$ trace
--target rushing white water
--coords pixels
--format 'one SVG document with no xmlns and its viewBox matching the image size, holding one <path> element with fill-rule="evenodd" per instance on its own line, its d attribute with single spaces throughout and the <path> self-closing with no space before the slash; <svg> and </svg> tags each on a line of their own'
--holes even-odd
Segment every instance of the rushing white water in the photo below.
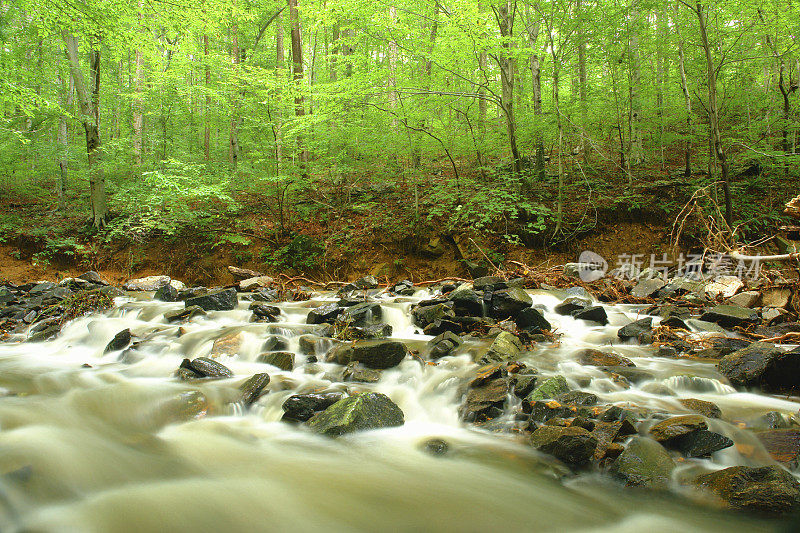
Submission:
<svg viewBox="0 0 800 533">
<path fill-rule="evenodd" d="M 266 338 L 275 333 L 288 338 L 290 350 L 298 352 L 298 336 L 313 329 L 304 323 L 309 309 L 334 300 L 326 294 L 311 301 L 279 304 L 283 314 L 276 324 L 250 323 L 246 301 L 235 311 L 213 312 L 180 325 L 167 324 L 164 313 L 184 306 L 140 297 L 123 299 L 106 315 L 81 318 L 67 325 L 55 340 L 40 343 L 12 342 L 0 346 L 0 491 L 0 530 L 5 531 L 303 531 L 493 531 L 737 531 L 770 530 L 774 525 L 705 509 L 678 497 L 623 489 L 595 474 L 559 481 L 563 468 L 514 437 L 480 432 L 459 422 L 458 411 L 464 384 L 476 367 L 469 354 L 483 344 L 466 342 L 457 353 L 431 366 L 409 357 L 374 385 L 332 382 L 327 375 L 336 365 L 324 363 L 306 364 L 306 357 L 297 352 L 295 370 L 283 371 L 255 361 Z M 711 363 L 653 358 L 651 348 L 617 344 L 616 329 L 637 316 L 636 308 L 608 306 L 610 326 L 596 326 L 551 312 L 559 297 L 536 290 L 532 296 L 561 335 L 558 344 L 542 344 L 522 358 L 545 375 L 564 374 L 572 386 L 596 393 L 605 402 L 685 413 L 677 399 L 689 397 L 717 402 L 728 419 L 748 419 L 770 410 L 794 414 L 798 405 L 786 400 L 735 391 L 722 383 Z M 388 395 L 404 412 L 406 423 L 402 427 L 349 435 L 332 441 L 281 421 L 281 405 L 291 394 L 321 390 L 360 390 L 373 389 Z M 613 343 L 616 351 L 649 372 L 669 395 L 653 393 L 646 382 L 624 390 L 599 370 L 576 363 L 574 351 Z M 171 377 L 183 358 L 207 356 L 216 338 L 242 331 L 242 341 L 234 356 L 219 359 L 236 374 L 232 379 L 187 383 Z M 757 450 L 744 457 L 733 447 L 697 463 L 716 469 L 733 464 L 762 464 L 770 460 L 749 433 L 720 420 L 712 427 Z M 394 336 L 412 345 L 429 340 L 410 323 L 409 308 L 427 293 L 412 297 L 382 299 L 384 319 L 393 326 Z M 271 374 L 270 391 L 246 412 L 235 402 L 238 385 L 258 371 Z M 126 327 L 145 342 L 121 361 L 119 352 L 102 353 L 113 336 Z M 444 439 L 449 445 L 448 455 L 436 458 L 422 449 L 430 438 Z"/>
</svg>

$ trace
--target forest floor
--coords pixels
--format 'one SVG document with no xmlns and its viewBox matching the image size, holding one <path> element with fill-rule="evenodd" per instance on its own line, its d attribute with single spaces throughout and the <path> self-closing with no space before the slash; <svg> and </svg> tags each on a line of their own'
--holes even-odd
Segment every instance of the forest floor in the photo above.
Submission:
<svg viewBox="0 0 800 533">
<path fill-rule="evenodd" d="M 236 210 L 217 209 L 212 216 L 175 223 L 170 231 L 89 232 L 80 197 L 72 198 L 67 214 L 55 211 L 50 204 L 31 198 L 8 196 L 0 200 L 0 277 L 13 282 L 54 279 L 95 269 L 112 282 L 154 274 L 166 274 L 189 283 L 209 285 L 231 283 L 228 264 L 269 273 L 285 272 L 305 275 L 321 280 L 350 279 L 367 274 L 390 279 L 432 280 L 448 276 L 466 277 L 503 262 L 516 261 L 535 268 L 575 261 L 583 250 L 591 250 L 606 258 L 611 268 L 635 253 L 648 265 L 651 257 L 661 258 L 665 252 L 672 258 L 700 247 L 706 231 L 701 219 L 693 215 L 688 221 L 675 248 L 675 220 L 707 178 L 701 175 L 685 179 L 653 168 L 631 186 L 625 177 L 610 178 L 601 171 L 581 173 L 564 191 L 563 232 L 554 236 L 557 183 L 553 178 L 526 193 L 506 193 L 509 187 L 502 177 L 482 178 L 476 170 L 459 177 L 457 187 L 446 165 L 429 171 L 429 177 L 413 182 L 398 179 L 375 182 L 368 174 L 350 179 L 346 184 L 314 179 L 304 188 L 293 191 L 291 198 L 280 196 L 280 191 L 235 191 Z M 735 207 L 745 242 L 778 233 L 783 204 L 797 193 L 795 180 L 774 175 L 748 175 L 745 168 L 733 182 Z M 697 202 L 698 208 L 713 209 L 710 197 Z M 277 200 L 286 200 L 281 223 Z M 777 252 L 780 248 L 769 244 L 763 250 Z"/>
</svg>

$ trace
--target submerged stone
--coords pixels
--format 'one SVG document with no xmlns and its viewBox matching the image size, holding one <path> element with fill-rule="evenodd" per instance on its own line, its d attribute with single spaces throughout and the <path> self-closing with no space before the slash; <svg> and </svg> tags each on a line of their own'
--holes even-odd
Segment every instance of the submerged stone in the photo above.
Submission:
<svg viewBox="0 0 800 533">
<path fill-rule="evenodd" d="M 578 427 L 564 427 L 545 425 L 535 430 L 531 435 L 530 440 L 533 447 L 540 451 L 551 455 L 568 464 L 575 465 L 583 465 L 591 459 L 597 445 L 597 440 L 588 430 Z"/>
<path fill-rule="evenodd" d="M 558 375 L 547 379 L 537 386 L 534 390 L 526 399 L 529 402 L 534 402 L 538 400 L 551 399 L 558 397 L 560 395 L 570 391 L 570 389 L 564 376 Z"/>
<path fill-rule="evenodd" d="M 131 333 L 129 328 L 126 328 L 115 335 L 113 339 L 108 343 L 104 351 L 104 353 L 121 350 L 128 346 L 131 341 Z"/>
<path fill-rule="evenodd" d="M 264 394 L 264 390 L 270 381 L 270 376 L 265 373 L 259 373 L 254 375 L 239 386 L 240 396 L 240 401 L 247 407 L 254 403 Z"/>
<path fill-rule="evenodd" d="M 735 386 L 745 387 L 758 386 L 765 390 L 772 391 L 790 390 L 800 386 L 800 349 L 796 348 L 786 353 L 770 343 L 760 342 L 755 342 L 745 348 L 729 354 L 722 358 L 718 365 L 719 371 Z"/>
<path fill-rule="evenodd" d="M 708 491 L 716 496 L 728 506 L 737 509 L 773 515 L 779 515 L 800 510 L 800 483 L 788 472 L 777 466 L 754 467 L 742 466 L 735 466 L 698 476 L 694 481 L 695 486 Z"/>
<path fill-rule="evenodd" d="M 629 486 L 644 487 L 658 489 L 664 489 L 668 487 L 675 464 L 666 449 L 660 444 L 654 440 L 642 437 L 633 437 L 625 449 L 610 467 L 610 474 Z"/>
</svg>

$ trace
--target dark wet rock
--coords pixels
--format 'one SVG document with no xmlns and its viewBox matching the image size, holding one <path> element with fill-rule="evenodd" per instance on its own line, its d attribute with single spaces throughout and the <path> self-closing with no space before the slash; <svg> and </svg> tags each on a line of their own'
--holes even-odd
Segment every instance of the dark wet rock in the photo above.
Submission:
<svg viewBox="0 0 800 533">
<path fill-rule="evenodd" d="M 533 402 L 539 400 L 552 399 L 570 391 L 569 387 L 564 376 L 556 375 L 541 382 L 526 399 L 529 402 Z"/>
<path fill-rule="evenodd" d="M 624 378 L 627 382 L 636 384 L 655 379 L 655 375 L 649 371 L 635 367 L 625 366 L 606 366 L 597 368 L 611 375 L 612 377 L 617 376 Z"/>
<path fill-rule="evenodd" d="M 429 439 L 422 444 L 422 450 L 432 455 L 437 456 L 442 456 L 447 454 L 449 450 L 449 446 L 447 442 L 442 439 L 437 438 Z"/>
<path fill-rule="evenodd" d="M 203 316 L 207 314 L 200 306 L 190 306 L 183 309 L 168 312 L 164 315 L 167 322 L 173 322 L 186 320 L 190 320 L 197 316 Z"/>
<path fill-rule="evenodd" d="M 593 306 L 588 308 L 573 312 L 572 316 L 577 319 L 596 322 L 602 325 L 606 325 L 608 322 L 607 312 L 603 306 Z"/>
<path fill-rule="evenodd" d="M 17 296 L 5 287 L 0 287 L 0 304 L 8 304 L 12 302 L 17 302 Z"/>
<path fill-rule="evenodd" d="M 422 305 L 415 307 L 412 311 L 413 320 L 415 324 L 423 328 L 439 320 L 455 317 L 455 313 L 452 308 L 452 303 L 437 303 L 430 305 Z"/>
<path fill-rule="evenodd" d="M 498 290 L 491 293 L 491 304 L 489 308 L 489 315 L 495 318 L 501 319 L 510 317 L 515 318 L 523 310 L 532 306 L 532 299 L 523 289 L 515 288 Z"/>
<path fill-rule="evenodd" d="M 436 336 L 435 338 L 428 342 L 429 352 L 429 358 L 435 360 L 451 354 L 456 348 L 462 344 L 461 338 L 457 335 L 448 331 Z"/>
<path fill-rule="evenodd" d="M 627 418 L 626 420 L 609 422 L 601 421 L 594 422 L 591 429 L 587 428 L 597 440 L 598 443 L 595 452 L 595 458 L 600 460 L 609 458 L 608 451 L 617 440 L 623 439 L 628 436 L 636 434 L 636 428 Z M 610 454 L 615 457 L 620 454 L 615 451 Z"/>
<path fill-rule="evenodd" d="M 554 307 L 555 312 L 561 315 L 571 315 L 576 312 L 589 308 L 591 306 L 591 302 L 589 299 L 577 297 L 569 297 Z"/>
<path fill-rule="evenodd" d="M 407 348 L 403 342 L 387 340 L 367 340 L 335 346 L 325 359 L 345 365 L 353 361 L 358 361 L 368 368 L 379 369 L 384 369 L 396 366 L 404 359 L 408 352 Z"/>
<path fill-rule="evenodd" d="M 504 378 L 508 376 L 507 366 L 501 363 L 491 363 L 482 366 L 477 369 L 473 379 L 469 382 L 469 387 L 476 388 L 484 385 L 498 378 Z"/>
<path fill-rule="evenodd" d="M 598 397 L 594 394 L 582 391 L 570 391 L 559 395 L 556 399 L 559 403 L 577 406 L 591 406 L 596 405 L 598 401 Z"/>
<path fill-rule="evenodd" d="M 475 290 L 492 290 L 490 291 L 506 288 L 506 283 L 504 279 L 497 276 L 482 276 L 484 277 L 479 277 L 473 280 L 473 286 Z"/>
<path fill-rule="evenodd" d="M 46 293 L 51 291 L 57 287 L 57 284 L 52 282 L 40 282 L 33 286 L 28 292 L 30 296 L 32 296 Z"/>
<path fill-rule="evenodd" d="M 108 343 L 104 351 L 106 353 L 113 351 L 122 350 L 130 344 L 131 340 L 131 333 L 129 327 L 116 334 L 112 340 Z"/>
<path fill-rule="evenodd" d="M 387 324 L 375 324 L 364 327 L 355 327 L 349 326 L 341 329 L 336 335 L 338 338 L 345 339 L 383 339 L 391 336 L 393 329 L 391 325 Z"/>
<path fill-rule="evenodd" d="M 309 324 L 333 323 L 335 320 L 344 309 L 340 307 L 335 302 L 330 304 L 324 305 L 311 310 L 307 316 L 306 322 Z"/>
<path fill-rule="evenodd" d="M 235 288 L 231 288 L 187 299 L 185 303 L 186 307 L 197 306 L 206 311 L 219 311 L 232 310 L 236 308 L 238 304 L 238 296 Z"/>
<path fill-rule="evenodd" d="M 281 313 L 281 311 L 279 307 L 260 302 L 252 302 L 247 308 L 254 313 L 251 318 L 251 322 L 276 322 Z"/>
<path fill-rule="evenodd" d="M 734 442 L 729 438 L 721 434 L 703 429 L 686 434 L 664 444 L 678 450 L 686 456 L 692 458 L 707 457 L 716 452 L 734 445 Z"/>
<path fill-rule="evenodd" d="M 550 420 L 556 418 L 565 420 L 582 415 L 576 407 L 564 405 L 552 400 L 548 401 L 537 400 L 532 402 L 525 400 L 522 404 L 523 413 L 529 415 L 530 422 L 535 423 L 546 423 Z M 530 429 L 535 429 L 535 424 L 531 424 Z"/>
<path fill-rule="evenodd" d="M 162 275 L 160 276 L 151 276 L 129 280 L 123 284 L 122 289 L 129 291 L 155 291 L 162 287 L 162 286 L 170 284 L 171 280 L 169 276 Z"/>
<path fill-rule="evenodd" d="M 657 489 L 664 489 L 668 487 L 675 464 L 666 449 L 656 441 L 648 438 L 640 437 L 634 437 L 623 451 L 610 467 L 609 471 L 611 475 L 629 486 L 643 487 Z"/>
<path fill-rule="evenodd" d="M 522 330 L 528 331 L 530 333 L 540 333 L 544 331 L 549 331 L 552 327 L 550 323 L 539 310 L 532 307 L 528 307 L 524 309 L 516 316 L 515 321 L 518 327 Z"/>
<path fill-rule="evenodd" d="M 371 392 L 356 395 L 340 400 L 323 411 L 314 415 L 307 423 L 308 427 L 314 432 L 333 437 L 357 431 L 400 426 L 404 424 L 404 416 L 402 410 L 385 395 L 378 393 Z"/>
<path fill-rule="evenodd" d="M 568 464 L 575 465 L 581 465 L 587 463 L 593 456 L 598 441 L 589 431 L 579 427 L 563 427 L 546 425 L 537 429 L 531 434 L 530 441 L 533 447 L 542 452 L 551 455 Z"/>
<path fill-rule="evenodd" d="M 770 515 L 779 515 L 800 510 L 800 483 L 788 472 L 777 466 L 754 467 L 742 466 L 735 466 L 698 476 L 693 481 L 694 485 L 713 494 L 731 508 Z"/>
<path fill-rule="evenodd" d="M 381 371 L 379 370 L 368 368 L 355 361 L 353 361 L 346 366 L 342 374 L 342 380 L 348 382 L 375 383 L 379 382 L 381 378 Z"/>
<path fill-rule="evenodd" d="M 48 319 L 45 319 L 37 323 L 31 327 L 28 339 L 29 342 L 38 342 L 50 339 L 56 336 L 60 332 L 61 328 L 58 318 L 52 318 Z"/>
<path fill-rule="evenodd" d="M 677 277 L 670 280 L 663 288 L 658 291 L 658 297 L 663 298 L 685 295 L 689 293 L 698 293 L 703 291 L 705 285 L 703 282 L 690 279 L 683 277 Z"/>
<path fill-rule="evenodd" d="M 200 378 L 204 378 L 221 379 L 233 377 L 234 373 L 224 365 L 212 359 L 204 357 L 200 357 L 193 360 L 184 359 L 179 367 L 194 372 Z"/>
<path fill-rule="evenodd" d="M 677 329 L 690 330 L 689 326 L 688 326 L 684 320 L 675 316 L 670 317 L 662 320 L 659 324 L 661 326 L 665 326 L 673 329 Z"/>
<path fill-rule="evenodd" d="M 521 342 L 516 336 L 511 333 L 503 330 L 495 339 L 489 348 L 488 352 L 478 360 L 478 364 L 484 365 L 495 362 L 509 361 L 517 358 L 524 347 Z"/>
<path fill-rule="evenodd" d="M 310 334 L 300 335 L 298 339 L 298 345 L 300 353 L 304 355 L 317 355 L 323 353 L 323 349 L 327 347 L 327 345 L 330 341 L 318 335 Z"/>
<path fill-rule="evenodd" d="M 630 323 L 624 326 L 618 330 L 617 335 L 620 339 L 625 340 L 633 338 L 637 338 L 643 333 L 649 333 L 652 328 L 652 317 L 646 317 Z"/>
<path fill-rule="evenodd" d="M 462 288 L 462 286 L 450 293 L 449 298 L 453 303 L 453 307 L 454 313 L 458 316 L 483 316 L 484 312 L 484 305 L 482 297 L 476 291 L 469 288 Z"/>
<path fill-rule="evenodd" d="M 246 296 L 252 301 L 275 302 L 280 301 L 280 295 L 276 288 L 269 288 L 260 289 Z"/>
<path fill-rule="evenodd" d="M 683 406 L 690 410 L 709 418 L 721 418 L 721 410 L 716 404 L 707 401 L 691 398 L 678 399 Z"/>
<path fill-rule="evenodd" d="M 379 303 L 364 302 L 346 308 L 338 315 L 336 322 L 342 325 L 354 327 L 366 327 L 380 322 L 383 316 L 382 309 Z"/>
<path fill-rule="evenodd" d="M 298 394 L 290 396 L 283 404 L 282 408 L 284 412 L 282 419 L 287 421 L 304 422 L 308 420 L 316 413 L 326 409 L 344 398 L 344 394 L 340 392 L 330 392 L 328 393 Z"/>
<path fill-rule="evenodd" d="M 700 318 L 701 320 L 715 323 L 725 328 L 731 328 L 737 326 L 744 326 L 758 323 L 759 320 L 758 313 L 752 309 L 730 305 L 718 305 L 702 314 Z"/>
<path fill-rule="evenodd" d="M 391 290 L 394 294 L 405 296 L 412 296 L 415 292 L 414 285 L 412 281 L 406 279 L 399 282 L 392 287 Z"/>
<path fill-rule="evenodd" d="M 762 415 L 750 424 L 747 425 L 755 429 L 781 429 L 788 428 L 790 425 L 783 414 L 777 411 L 771 411 Z"/>
<path fill-rule="evenodd" d="M 239 386 L 240 396 L 240 400 L 246 408 L 254 403 L 264 394 L 264 390 L 270 381 L 270 376 L 265 373 L 259 373 L 254 375 Z"/>
<path fill-rule="evenodd" d="M 628 366 L 632 367 L 635 366 L 631 360 L 625 357 L 612 353 L 599 351 L 599 350 L 588 348 L 580 351 L 576 354 L 579 361 L 582 365 L 601 366 Z"/>
<path fill-rule="evenodd" d="M 664 443 L 700 430 L 706 430 L 708 426 L 704 417 L 700 415 L 683 415 L 666 419 L 651 426 L 648 432 L 656 441 Z"/>
<path fill-rule="evenodd" d="M 289 342 L 287 338 L 277 335 L 273 335 L 268 338 L 264 343 L 262 349 L 267 352 L 274 351 L 283 351 L 287 350 L 289 346 Z"/>
<path fill-rule="evenodd" d="M 756 435 L 772 458 L 783 466 L 792 470 L 797 469 L 800 464 L 800 429 L 794 428 L 790 429 L 778 429 L 759 432 Z"/>
<path fill-rule="evenodd" d="M 338 290 L 339 294 L 345 294 L 354 291 L 365 291 L 373 289 L 377 289 L 379 285 L 377 279 L 373 276 L 366 276 L 345 285 Z"/>
<path fill-rule="evenodd" d="M 488 418 L 493 418 L 502 413 L 502 409 L 508 397 L 510 384 L 508 378 L 504 377 L 500 377 L 484 383 L 469 389 L 461 412 L 463 419 L 471 422 L 484 420 Z"/>
<path fill-rule="evenodd" d="M 632 296 L 640 298 L 650 298 L 662 288 L 666 284 L 661 278 L 652 278 L 640 281 L 635 285 L 631 291 Z"/>
<path fill-rule="evenodd" d="M 513 391 L 515 396 L 522 399 L 527 397 L 534 389 L 538 379 L 538 375 L 532 369 L 529 373 L 519 373 L 514 375 L 511 380 Z"/>
<path fill-rule="evenodd" d="M 633 424 L 637 422 L 637 415 L 633 411 L 617 406 L 612 406 L 599 416 L 599 420 L 606 422 L 628 421 Z"/>
<path fill-rule="evenodd" d="M 259 355 L 256 360 L 258 362 L 269 364 L 285 371 L 289 371 L 293 370 L 295 362 L 295 355 L 293 352 L 283 351 L 276 351 L 274 352 L 264 353 Z"/>
<path fill-rule="evenodd" d="M 153 296 L 153 299 L 162 301 L 167 302 L 174 302 L 179 301 L 179 291 L 169 283 L 164 285 L 157 289 Z"/>
<path fill-rule="evenodd" d="M 757 386 L 767 391 L 779 391 L 790 390 L 800 386 L 800 349 L 784 352 L 770 343 L 756 342 L 742 349 L 727 355 L 721 359 L 718 365 L 718 369 L 734 386 L 747 387 Z"/>
</svg>

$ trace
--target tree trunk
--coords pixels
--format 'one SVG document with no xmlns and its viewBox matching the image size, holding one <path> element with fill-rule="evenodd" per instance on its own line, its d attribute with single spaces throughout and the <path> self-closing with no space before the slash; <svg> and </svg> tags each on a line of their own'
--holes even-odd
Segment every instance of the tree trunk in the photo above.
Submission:
<svg viewBox="0 0 800 533">
<path fill-rule="evenodd" d="M 680 34 L 679 19 L 679 1 L 674 4 L 675 19 L 674 24 L 676 34 L 678 38 L 679 66 L 681 81 L 681 89 L 684 96 L 686 117 L 686 137 L 684 155 L 685 162 L 684 175 L 687 178 L 691 176 L 691 170 L 692 124 L 692 105 L 691 96 L 688 89 L 688 85 L 685 67 L 684 42 Z"/>
<path fill-rule="evenodd" d="M 585 17 L 582 11 L 582 7 L 581 0 L 577 0 L 576 8 L 578 20 L 577 34 L 578 46 L 578 82 L 579 104 L 581 121 L 580 144 L 581 152 L 585 162 L 587 156 L 587 129 L 588 125 L 587 86 L 586 51 L 586 41 L 584 29 L 584 21 Z"/>
<path fill-rule="evenodd" d="M 211 98 L 209 93 L 210 87 L 210 66 L 208 62 L 209 50 L 209 39 L 207 34 L 204 34 L 203 39 L 204 47 L 205 69 L 205 86 L 207 94 L 205 99 L 204 120 L 205 124 L 204 133 L 204 158 L 206 161 L 210 161 L 210 139 L 211 127 L 210 118 Z"/>
<path fill-rule="evenodd" d="M 99 132 L 99 112 L 98 108 L 100 89 L 100 52 L 95 49 L 91 50 L 90 57 L 91 91 L 87 87 L 80 66 L 78 55 L 78 46 L 77 39 L 65 29 L 62 34 L 65 43 L 71 74 L 74 81 L 76 94 L 80 105 L 81 119 L 85 131 L 87 154 L 89 166 L 90 196 L 90 202 L 93 226 L 100 227 L 105 225 L 108 213 L 104 177 L 102 169 L 99 164 L 101 142 Z"/>
<path fill-rule="evenodd" d="M 133 146 L 135 165 L 141 165 L 143 160 L 142 155 L 143 115 L 143 98 L 142 94 L 143 80 L 143 57 L 141 49 L 137 47 L 135 54 L 135 66 L 134 85 L 135 95 L 133 100 L 132 111 L 133 135 Z M 139 0 L 138 5 L 139 12 L 138 16 L 140 27 L 142 22 L 141 7 L 143 3 Z M 139 31 L 143 31 L 142 27 Z"/>
<path fill-rule="evenodd" d="M 231 29 L 232 40 L 231 53 L 233 65 L 233 95 L 229 131 L 229 163 L 234 174 L 238 171 L 239 146 L 239 139 L 238 132 L 240 123 L 239 112 L 240 99 L 238 86 L 239 66 L 241 59 L 241 53 L 238 41 L 238 25 L 234 23 Z"/>
<path fill-rule="evenodd" d="M 280 87 L 284 81 L 284 77 L 283 70 L 285 66 L 284 34 L 283 29 L 282 16 L 279 12 L 275 20 L 276 28 L 276 70 L 275 75 L 278 81 Z M 280 174 L 280 171 L 283 153 L 282 132 L 282 111 L 280 98 L 278 98 L 276 107 L 274 123 L 275 125 L 275 139 L 276 147 L 275 151 L 276 157 L 276 168 Z"/>
<path fill-rule="evenodd" d="M 536 122 L 535 145 L 535 168 L 534 172 L 540 181 L 545 180 L 545 168 L 544 155 L 542 113 L 541 78 L 541 72 L 539 54 L 535 53 L 530 56 L 530 68 L 532 76 L 532 89 L 534 114 Z M 528 25 L 526 29 L 528 34 L 529 43 L 532 49 L 536 49 L 538 37 L 540 29 L 540 21 L 538 16 L 534 19 L 531 18 L 528 7 L 526 5 L 526 17 L 528 21 Z"/>
<path fill-rule="evenodd" d="M 66 180 L 68 168 L 69 150 L 68 124 L 66 115 L 60 115 L 59 120 L 57 138 L 57 142 L 60 148 L 59 161 L 59 178 L 57 183 L 56 192 L 58 203 L 58 209 L 62 211 L 66 208 Z M 65 111 L 69 112 L 72 107 L 75 92 L 74 79 L 70 71 L 68 75 L 67 87 L 62 102 L 62 106 Z M 61 77 L 60 70 L 59 71 L 59 77 Z"/>
<path fill-rule="evenodd" d="M 290 12 L 292 57 L 293 69 L 293 78 L 295 85 L 295 114 L 298 119 L 305 115 L 304 101 L 302 93 L 303 69 L 302 43 L 301 36 L 301 25 L 297 8 L 297 0 L 288 0 Z M 299 152 L 299 158 L 302 175 L 306 178 L 306 164 L 309 158 L 308 153 L 304 145 L 303 134 L 298 134 L 296 139 Z"/>
<path fill-rule="evenodd" d="M 725 151 L 722 144 L 719 123 L 719 110 L 717 100 L 717 70 L 712 59 L 712 53 L 707 33 L 707 24 L 703 6 L 701 2 L 697 0 L 695 11 L 698 18 L 701 41 L 705 55 L 707 71 L 707 80 L 709 101 L 708 112 L 711 129 L 714 152 L 721 168 L 725 206 L 725 220 L 729 227 L 732 227 L 732 202 L 729 183 L 729 171 Z"/>
<path fill-rule="evenodd" d="M 514 61 L 512 57 L 510 39 L 513 35 L 513 9 L 510 13 L 508 2 L 501 2 L 495 10 L 500 33 L 504 40 L 502 44 L 503 52 L 497 57 L 500 69 L 502 90 L 501 99 L 501 104 L 505 119 L 511 152 L 514 172 L 518 178 L 522 179 L 522 163 L 518 149 L 516 135 L 516 125 L 513 106 L 514 74 Z"/>
<path fill-rule="evenodd" d="M 425 78 L 424 91 L 426 92 L 430 91 L 432 67 L 432 56 L 438 31 L 438 25 L 439 3 L 434 4 L 434 15 L 429 36 L 429 40 L 428 57 L 425 62 L 424 71 Z M 418 141 L 412 146 L 412 164 L 413 168 L 418 168 L 421 163 L 421 153 L 420 142 Z M 419 129 L 423 131 L 426 127 L 426 120 L 423 118 L 419 123 Z M 478 165 L 482 167 L 482 158 L 479 150 L 478 155 Z M 485 113 L 485 102 L 479 99 L 479 108 L 482 104 Z M 485 63 L 485 53 L 483 56 Z"/>
<path fill-rule="evenodd" d="M 389 107 L 392 112 L 391 126 L 393 130 L 396 130 L 398 124 L 396 111 L 399 99 L 396 87 L 396 64 L 398 52 L 398 43 L 393 37 L 389 39 L 387 56 L 389 72 L 387 81 L 388 91 L 388 99 Z M 395 26 L 397 21 L 397 12 L 395 6 L 389 6 L 389 16 L 392 26 Z"/>
<path fill-rule="evenodd" d="M 630 120 L 631 136 L 630 134 L 631 152 L 629 158 L 629 162 L 634 165 L 644 162 L 644 156 L 641 126 L 641 102 L 639 93 L 641 81 L 641 62 L 639 46 L 639 30 L 640 23 L 639 0 L 633 0 L 630 17 L 632 28 L 630 34 L 630 47 L 629 54 L 631 83 L 630 84 Z"/>
</svg>

